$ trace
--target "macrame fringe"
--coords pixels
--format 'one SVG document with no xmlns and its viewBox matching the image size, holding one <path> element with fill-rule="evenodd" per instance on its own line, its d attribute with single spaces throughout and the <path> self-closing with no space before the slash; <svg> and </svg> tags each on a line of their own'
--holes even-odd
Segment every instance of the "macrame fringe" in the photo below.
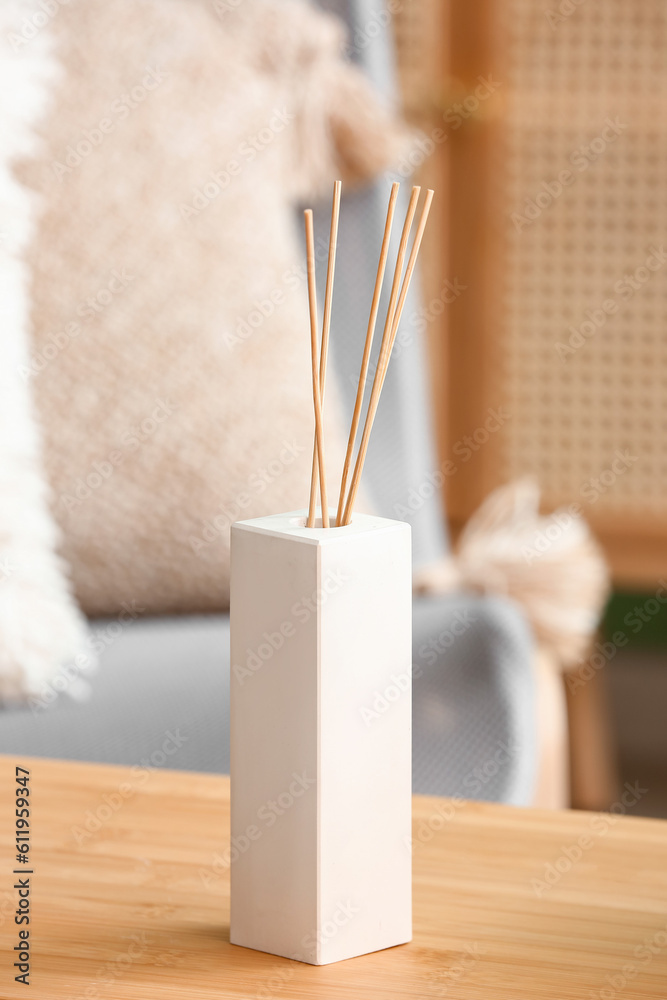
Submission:
<svg viewBox="0 0 667 1000">
<path fill-rule="evenodd" d="M 416 573 L 415 590 L 422 593 L 444 593 L 462 588 L 509 596 L 521 605 L 539 642 L 553 651 L 565 669 L 571 668 L 586 655 L 609 593 L 610 579 L 605 559 L 585 520 L 563 509 L 545 516 L 539 514 L 540 491 L 536 481 L 526 478 L 495 489 L 463 528 L 454 557 Z"/>
</svg>

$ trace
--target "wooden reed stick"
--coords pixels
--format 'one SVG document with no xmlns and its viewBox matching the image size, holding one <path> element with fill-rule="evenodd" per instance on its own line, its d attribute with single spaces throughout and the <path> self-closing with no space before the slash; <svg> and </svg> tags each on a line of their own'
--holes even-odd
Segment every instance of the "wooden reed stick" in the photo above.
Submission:
<svg viewBox="0 0 667 1000">
<path fill-rule="evenodd" d="M 395 182 L 392 186 L 376 279 L 359 378 L 358 387 L 342 475 L 336 519 L 336 525 L 342 524 L 346 490 L 361 413 L 366 380 L 380 300 L 390 241 L 392 225 L 400 183 Z"/>
<path fill-rule="evenodd" d="M 385 322 L 377 365 L 372 386 L 370 399 L 360 446 L 349 492 L 346 501 L 341 525 L 350 524 L 352 508 L 359 486 L 359 478 L 357 474 L 363 465 L 370 435 L 369 415 L 379 394 L 380 382 L 380 372 L 383 360 L 390 337 L 394 313 L 400 287 L 400 280 L 412 223 L 421 188 L 414 185 L 401 235 Z"/>
<path fill-rule="evenodd" d="M 391 321 L 389 329 L 385 326 L 384 335 L 365 423 L 363 435 L 345 508 L 342 524 L 350 524 L 353 507 L 359 487 L 371 432 L 402 313 L 409 288 L 430 209 L 434 191 L 428 190 L 402 284 L 399 300 L 391 313 Z M 413 190 L 410 206 L 414 206 L 411 215 L 409 206 L 406 224 L 409 233 L 416 205 L 415 190 L 419 194 L 418 188 Z M 397 273 L 399 270 L 399 263 L 397 259 Z"/>
<path fill-rule="evenodd" d="M 400 323 L 401 316 L 409 289 L 430 210 L 431 204 L 434 194 L 433 190 L 428 189 L 407 266 L 394 316 L 390 342 L 383 369 L 380 390 L 381 391 Z"/>
<path fill-rule="evenodd" d="M 342 186 L 341 181 L 336 181 L 334 184 L 327 273 L 319 372 L 321 404 L 323 410 L 324 403 L 326 374 L 334 278 L 336 252 L 341 193 Z M 318 457 L 317 438 L 315 434 L 313 444 L 313 456 L 312 463 L 308 521 L 314 519 L 317 488 L 317 479 Z M 323 523 L 324 527 L 330 526 L 325 521 L 324 504 L 323 502 Z M 328 509 L 325 516 L 328 523 Z"/>
<path fill-rule="evenodd" d="M 317 306 L 315 276 L 315 255 L 313 225 L 313 215 L 311 210 L 304 211 L 306 239 L 308 288 L 311 338 L 311 359 L 315 424 L 315 433 L 317 445 L 320 485 L 320 490 L 322 501 L 323 525 L 328 528 L 328 512 L 326 494 L 326 477 L 323 442 L 322 417 L 320 383 L 318 370 L 317 319 Z M 307 527 L 315 527 L 314 509 L 309 511 Z"/>
</svg>

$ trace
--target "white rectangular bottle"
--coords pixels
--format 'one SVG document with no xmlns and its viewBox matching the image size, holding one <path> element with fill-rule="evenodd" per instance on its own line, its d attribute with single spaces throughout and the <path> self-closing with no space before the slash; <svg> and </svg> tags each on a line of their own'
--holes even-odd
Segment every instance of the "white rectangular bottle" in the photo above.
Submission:
<svg viewBox="0 0 667 1000">
<path fill-rule="evenodd" d="M 231 943 L 315 964 L 327 964 L 411 940 L 411 529 L 406 523 L 356 513 L 350 526 L 306 529 L 304 511 L 234 523 L 231 544 Z"/>
</svg>

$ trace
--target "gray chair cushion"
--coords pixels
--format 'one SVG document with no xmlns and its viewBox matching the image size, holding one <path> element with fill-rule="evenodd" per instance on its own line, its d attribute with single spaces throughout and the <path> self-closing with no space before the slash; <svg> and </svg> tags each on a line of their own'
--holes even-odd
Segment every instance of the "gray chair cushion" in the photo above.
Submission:
<svg viewBox="0 0 667 1000">
<path fill-rule="evenodd" d="M 531 803 L 536 774 L 537 742 L 532 636 L 524 618 L 513 603 L 500 599 L 462 595 L 416 599 L 413 608 L 413 791 L 523 805 Z"/>
<path fill-rule="evenodd" d="M 89 678 L 92 696 L 83 703 L 63 693 L 49 707 L 5 713 L 0 726 L 0 752 L 141 766 L 164 767 L 226 773 L 229 769 L 229 621 L 226 616 L 188 617 L 140 620 L 128 625 L 105 647 L 99 672 Z M 414 606 L 413 688 L 414 705 L 414 790 L 420 792 L 527 804 L 532 790 L 535 739 L 530 720 L 535 716 L 531 705 L 530 636 L 515 606 L 498 599 L 460 597 L 418 599 Z M 93 627 L 104 642 L 110 623 L 97 621 Z"/>
</svg>

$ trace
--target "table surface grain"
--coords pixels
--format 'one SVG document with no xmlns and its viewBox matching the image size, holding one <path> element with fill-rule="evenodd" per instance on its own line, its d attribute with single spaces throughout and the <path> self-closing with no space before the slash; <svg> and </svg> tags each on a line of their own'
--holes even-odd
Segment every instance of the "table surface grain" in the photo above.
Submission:
<svg viewBox="0 0 667 1000">
<path fill-rule="evenodd" d="M 313 967 L 229 944 L 229 878 L 224 856 L 229 836 L 229 783 L 227 777 L 38 760 L 20 761 L 0 757 L 4 875 L 0 893 L 2 937 L 0 996 L 82 1000 L 168 1000 L 216 997 L 345 1000 L 446 997 L 455 1000 L 631 1000 L 667 997 L 667 823 L 621 815 L 537 811 L 426 797 L 414 798 L 414 936 L 413 943 L 329 966 Z M 31 769 L 31 989 L 14 982 L 13 947 L 17 943 L 14 832 L 15 763 Z"/>
</svg>

